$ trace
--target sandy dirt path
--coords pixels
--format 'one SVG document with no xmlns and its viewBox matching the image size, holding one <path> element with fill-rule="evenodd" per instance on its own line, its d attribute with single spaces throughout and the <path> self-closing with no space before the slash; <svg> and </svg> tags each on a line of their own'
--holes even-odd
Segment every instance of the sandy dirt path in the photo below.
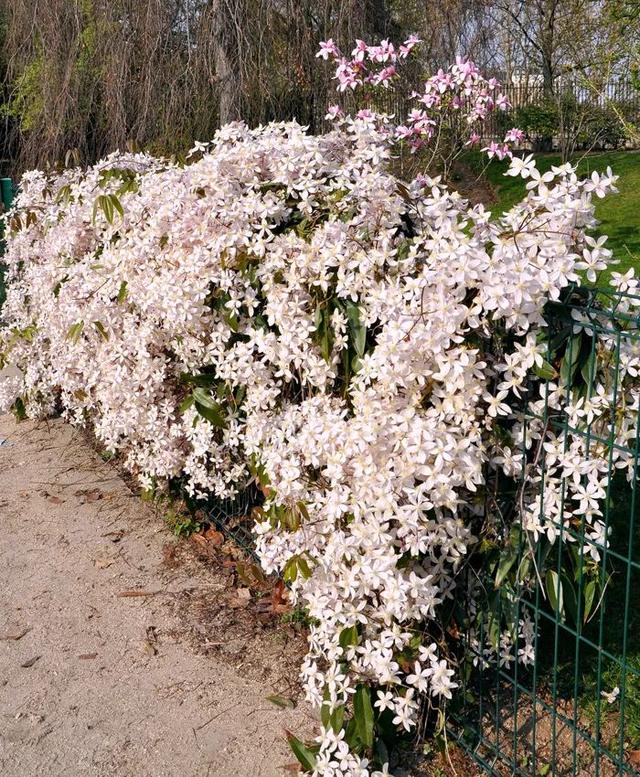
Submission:
<svg viewBox="0 0 640 777">
<path fill-rule="evenodd" d="M 189 589 L 220 597 L 225 593 L 204 573 L 168 568 L 162 562 L 162 551 L 170 536 L 160 520 L 133 494 L 111 466 L 103 462 L 78 432 L 60 421 L 16 424 L 10 416 L 0 416 L 0 587 L 0 774 L 4 777 L 284 777 L 293 759 L 282 739 L 283 729 L 310 730 L 310 715 L 303 708 L 279 709 L 265 700 L 271 689 L 242 675 L 214 656 L 198 655 L 178 637 L 171 599 Z M 153 594 L 144 596 L 121 596 L 133 591 Z"/>
</svg>

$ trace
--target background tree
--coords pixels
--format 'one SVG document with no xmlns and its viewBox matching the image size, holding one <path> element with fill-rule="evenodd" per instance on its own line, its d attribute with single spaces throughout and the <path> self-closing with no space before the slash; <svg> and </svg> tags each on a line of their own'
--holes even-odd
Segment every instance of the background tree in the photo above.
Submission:
<svg viewBox="0 0 640 777">
<path fill-rule="evenodd" d="M 449 65 L 457 54 L 472 57 L 485 72 L 509 82 L 519 73 L 541 80 L 548 100 L 557 100 L 558 85 L 563 78 L 579 79 L 603 99 L 605 78 L 637 72 L 640 10 L 637 0 L 410 0 L 46 0 L 7 0 L 0 12 L 0 133 L 2 174 L 16 174 L 28 167 L 62 164 L 66 158 L 88 163 L 117 148 L 141 147 L 156 153 L 183 154 L 195 141 L 209 138 L 221 123 L 243 117 L 250 125 L 295 118 L 315 132 L 323 130 L 327 104 L 336 98 L 328 69 L 317 67 L 317 42 L 332 37 L 344 51 L 349 51 L 355 38 L 400 40 L 415 32 L 424 40 L 419 59 L 406 76 L 417 86 L 425 74 Z"/>
</svg>

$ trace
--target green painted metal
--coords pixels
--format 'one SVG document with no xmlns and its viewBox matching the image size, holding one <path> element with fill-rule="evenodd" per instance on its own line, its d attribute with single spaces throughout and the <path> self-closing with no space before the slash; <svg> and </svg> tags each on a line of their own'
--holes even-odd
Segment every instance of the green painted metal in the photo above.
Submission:
<svg viewBox="0 0 640 777">
<path fill-rule="evenodd" d="M 604 590 L 600 607 L 585 625 L 582 598 L 584 554 L 580 554 L 576 625 L 563 618 L 558 607 L 554 609 L 534 581 L 524 581 L 518 589 L 516 605 L 519 618 L 528 613 L 536 628 L 534 666 L 527 668 L 518 663 L 503 665 L 493 656 L 483 672 L 476 666 L 464 677 L 459 694 L 449 703 L 447 732 L 449 741 L 466 752 L 487 775 L 520 775 L 530 777 L 605 777 L 640 774 L 640 531 L 638 489 L 640 473 L 640 424 L 626 446 L 634 465 L 634 477 L 628 480 L 614 469 L 613 450 L 620 447 L 612 437 L 602 440 L 589 426 L 581 433 L 588 443 L 603 442 L 609 446 L 607 493 L 602 516 L 609 533 L 609 545 L 599 546 L 601 556 L 600 581 Z M 607 333 L 615 346 L 611 412 L 622 410 L 618 381 L 622 344 L 631 345 L 640 352 L 640 319 L 617 311 L 624 294 L 609 290 L 590 290 L 587 307 L 597 311 L 590 324 L 594 334 Z M 551 546 L 553 567 L 559 573 L 569 545 L 561 539 L 569 533 L 577 546 L 585 537 L 585 520 L 565 519 L 564 494 L 560 495 L 562 508 L 557 527 L 562 537 Z M 529 414 L 531 419 L 560 424 L 546 405 L 543 418 Z M 487 569 L 485 583 L 488 594 L 493 588 L 493 577 Z M 568 423 L 566 415 L 561 425 L 567 441 Z M 607 697 L 617 686 L 619 695 L 611 702 Z M 476 651 L 477 664 L 487 656 Z M 592 354 L 597 344 L 592 338 Z"/>
<path fill-rule="evenodd" d="M 4 252 L 4 220 L 1 215 L 10 209 L 14 198 L 15 189 L 11 178 L 0 178 L 0 199 L 2 203 L 2 208 L 0 208 L 0 258 Z M 5 267 L 0 261 L 0 310 L 5 300 L 5 285 L 4 281 L 5 273 Z"/>
<path fill-rule="evenodd" d="M 12 178 L 0 178 L 0 190 L 3 208 L 4 211 L 9 210 L 12 204 L 14 195 L 14 188 Z"/>
</svg>

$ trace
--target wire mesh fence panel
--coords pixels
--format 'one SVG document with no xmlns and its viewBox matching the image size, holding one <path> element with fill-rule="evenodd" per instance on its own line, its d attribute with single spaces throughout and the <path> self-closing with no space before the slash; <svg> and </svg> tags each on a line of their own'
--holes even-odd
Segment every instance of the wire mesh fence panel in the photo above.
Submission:
<svg viewBox="0 0 640 777">
<path fill-rule="evenodd" d="M 562 133 L 574 134 L 580 138 L 580 146 L 590 147 L 633 145 L 634 139 L 620 130 L 612 131 L 614 125 L 621 128 L 623 121 L 634 126 L 640 123 L 640 90 L 630 81 L 618 80 L 591 87 L 567 79 L 556 82 L 554 94 L 550 97 L 541 83 L 505 83 L 502 88 L 511 106 L 509 110 L 490 113 L 482 124 L 481 131 L 484 141 L 502 141 L 507 129 L 533 120 L 525 112 L 533 108 L 547 109 L 548 115 L 533 117 L 534 121 L 550 123 L 553 147 L 559 147 Z M 329 85 L 326 92 L 326 99 L 315 99 L 312 124 L 314 131 L 327 132 L 332 128 L 332 121 L 326 117 L 328 104 L 337 104 L 347 114 L 353 114 L 363 108 L 393 115 L 398 123 L 403 123 L 412 109 L 421 106 L 417 102 L 404 96 L 420 86 L 418 81 L 404 81 L 394 89 L 368 94 L 348 91 L 338 93 Z"/>
<path fill-rule="evenodd" d="M 522 419 L 526 427 L 543 429 L 537 440 L 524 435 L 521 487 L 505 499 L 501 509 L 520 510 L 523 493 L 531 486 L 531 462 L 538 458 L 542 472 L 537 507 L 549 540 L 534 543 L 518 521 L 521 540 L 515 566 L 529 565 L 507 596 L 497 597 L 496 590 L 507 585 L 493 569 L 476 570 L 485 601 L 513 608 L 512 617 L 521 628 L 530 628 L 534 660 L 522 662 L 522 656 L 501 648 L 501 636 L 492 648 L 490 634 L 480 633 L 466 639 L 471 658 L 461 670 L 463 686 L 449 713 L 449 735 L 489 773 L 497 775 L 631 775 L 640 772 L 640 614 L 637 595 L 640 585 L 640 526 L 638 518 L 638 492 L 640 428 L 620 435 L 618 421 L 630 400 L 638 402 L 638 389 L 622 390 L 619 376 L 640 353 L 640 318 L 628 313 L 639 303 L 636 296 L 593 290 L 575 306 L 566 305 L 572 332 L 567 342 L 564 363 L 583 373 L 585 386 L 594 385 L 594 372 L 606 365 L 598 380 L 610 381 L 600 392 L 608 398 L 597 414 L 590 413 L 591 392 L 586 390 L 581 406 L 585 412 L 577 418 L 557 412 L 549 398 L 560 389 L 551 379 L 546 382 L 543 413 L 527 405 Z M 570 497 L 563 478 L 559 484 L 550 473 L 553 456 L 570 452 L 577 444 L 603 462 L 604 499 L 584 490 L 578 510 L 576 488 Z M 549 359 L 558 329 L 549 326 Z M 555 443 L 546 443 L 546 429 L 555 431 Z M 545 503 L 557 499 L 555 518 Z M 583 481 L 579 466 L 569 477 Z M 630 464 L 623 473 L 618 464 L 622 458 Z"/>
</svg>

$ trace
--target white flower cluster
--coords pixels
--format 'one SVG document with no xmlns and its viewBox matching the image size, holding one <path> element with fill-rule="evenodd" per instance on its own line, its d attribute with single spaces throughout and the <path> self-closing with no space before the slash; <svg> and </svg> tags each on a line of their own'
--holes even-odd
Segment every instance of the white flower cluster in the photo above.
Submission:
<svg viewBox="0 0 640 777">
<path fill-rule="evenodd" d="M 388 141 L 370 121 L 355 118 L 328 135 L 314 138 L 293 122 L 250 130 L 240 123 L 226 126 L 184 166 L 139 155 L 115 154 L 93 168 L 51 176 L 36 171 L 25 175 L 11 221 L 8 245 L 9 285 L 0 347 L 24 375 L 0 391 L 2 402 L 37 417 L 59 410 L 73 423 L 90 423 L 107 448 L 121 451 L 146 488 L 180 477 L 192 496 L 232 497 L 256 476 L 266 494 L 256 522 L 257 549 L 265 570 L 282 572 L 311 617 L 310 647 L 302 672 L 308 699 L 333 714 L 364 684 L 373 687 L 374 714 L 390 713 L 394 724 L 407 730 L 416 724 L 421 699 L 448 700 L 457 686 L 438 624 L 438 605 L 455 594 L 456 577 L 474 543 L 474 523 L 485 508 L 483 493 L 488 467 L 528 481 L 522 495 L 524 528 L 535 538 L 558 539 L 561 500 L 573 506 L 563 519 L 586 517 L 588 551 L 595 559 L 605 540 L 600 510 L 611 438 L 624 441 L 636 430 L 638 394 L 629 395 L 623 416 L 610 414 L 612 392 L 621 393 L 625 377 L 638 375 L 638 348 L 625 350 L 619 379 L 603 374 L 594 391 L 578 398 L 559 375 L 551 384 L 534 375 L 546 359 L 544 307 L 587 270 L 606 263 L 610 252 L 584 234 L 594 223 L 591 194 L 613 189 L 613 176 L 580 181 L 569 164 L 541 176 L 531 163 L 519 168 L 533 183 L 525 200 L 499 219 L 424 176 L 406 186 L 387 173 Z M 323 725 L 314 775 L 384 775 L 346 741 L 343 727 Z M 601 424 L 590 440 L 544 420 L 544 403 L 573 429 Z M 518 628 L 520 661 L 532 661 L 533 626 L 524 620 Z M 508 666 L 514 641 L 506 632 L 497 649 Z M 633 466 L 616 447 L 615 466 Z M 602 337 L 597 349 L 614 348 L 612 338 Z M 590 324 L 577 317 L 573 337 Z M 636 286 L 632 276 L 621 276 L 620 285 Z M 525 419 L 523 399 L 533 396 Z"/>
</svg>

